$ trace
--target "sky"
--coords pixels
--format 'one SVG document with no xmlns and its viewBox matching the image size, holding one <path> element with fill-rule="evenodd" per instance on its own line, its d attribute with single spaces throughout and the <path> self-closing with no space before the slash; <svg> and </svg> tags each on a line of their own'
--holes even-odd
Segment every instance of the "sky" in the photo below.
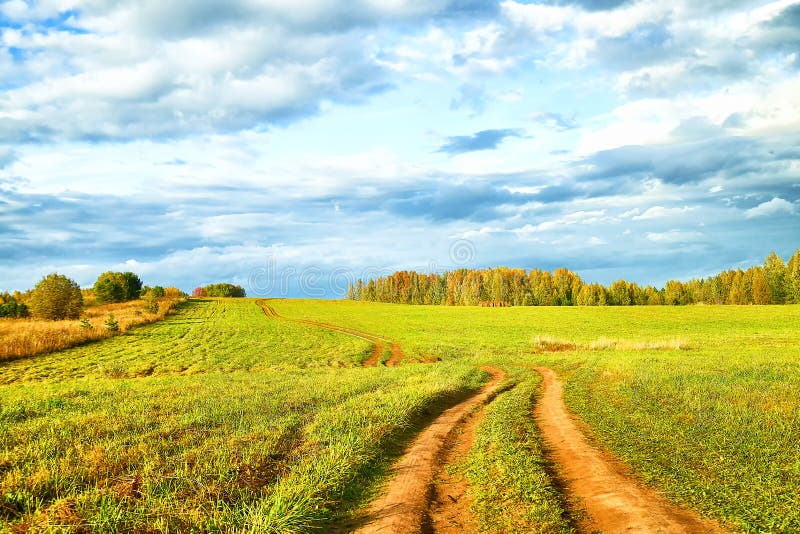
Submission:
<svg viewBox="0 0 800 534">
<path fill-rule="evenodd" d="M 89 287 L 103 270 L 134 271 L 148 284 L 175 285 L 185 290 L 214 282 L 240 283 L 251 295 L 337 297 L 350 281 L 407 269 L 430 272 L 463 267 L 571 268 L 589 282 L 622 279 L 656 285 L 761 263 L 772 250 L 787 259 L 800 245 L 800 1 L 678 0 L 503 0 L 171 0 L 0 0 L 0 290 L 27 290 L 47 273 L 60 272 Z"/>
</svg>

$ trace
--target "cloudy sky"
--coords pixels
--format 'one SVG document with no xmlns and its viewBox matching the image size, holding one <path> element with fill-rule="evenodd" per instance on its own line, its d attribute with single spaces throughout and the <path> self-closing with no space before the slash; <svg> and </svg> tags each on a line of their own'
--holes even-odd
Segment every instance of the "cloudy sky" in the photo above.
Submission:
<svg viewBox="0 0 800 534">
<path fill-rule="evenodd" d="M 133 270 L 148 284 L 174 284 L 186 289 L 218 280 L 243 284 L 251 294 L 334 296 L 348 278 L 402 269 L 439 270 L 461 266 L 570 267 L 588 281 L 610 282 L 619 278 L 657 284 L 759 263 L 772 249 L 787 258 L 800 244 L 800 1 L 682 0 L 543 0 L 539 3 L 516 0 L 139 0 L 0 0 L 0 290 L 28 289 L 43 275 L 56 270 L 90 286 L 102 270 Z"/>
</svg>

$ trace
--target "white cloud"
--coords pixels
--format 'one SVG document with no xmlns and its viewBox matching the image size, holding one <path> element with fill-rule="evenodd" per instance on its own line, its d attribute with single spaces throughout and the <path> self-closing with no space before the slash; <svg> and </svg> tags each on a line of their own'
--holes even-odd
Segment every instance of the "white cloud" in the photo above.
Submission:
<svg viewBox="0 0 800 534">
<path fill-rule="evenodd" d="M 606 210 L 595 210 L 591 211 L 580 211 L 568 213 L 557 219 L 542 222 L 536 225 L 528 224 L 510 231 L 522 237 L 529 236 L 535 234 L 555 230 L 566 226 L 583 225 L 593 225 L 614 220 L 606 215 Z"/>
<path fill-rule="evenodd" d="M 665 232 L 651 232 L 646 234 L 647 239 L 652 242 L 658 243 L 669 244 L 693 242 L 697 241 L 703 238 L 703 234 L 699 232 L 689 231 L 683 231 L 675 229 Z"/>
<path fill-rule="evenodd" d="M 679 208 L 671 208 L 660 206 L 654 206 L 649 208 L 644 213 L 633 215 L 632 220 L 644 220 L 664 218 L 670 218 L 679 217 L 693 211 L 699 208 L 686 206 Z"/>
<path fill-rule="evenodd" d="M 755 207 L 749 209 L 744 212 L 746 218 L 750 219 L 762 217 L 766 217 L 783 214 L 795 214 L 797 211 L 797 207 L 792 203 L 784 199 L 776 197 L 769 201 L 764 202 Z"/>
</svg>

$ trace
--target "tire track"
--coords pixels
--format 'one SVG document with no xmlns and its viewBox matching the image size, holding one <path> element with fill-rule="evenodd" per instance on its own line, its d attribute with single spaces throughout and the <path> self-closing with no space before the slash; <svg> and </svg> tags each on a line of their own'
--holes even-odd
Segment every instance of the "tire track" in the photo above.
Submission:
<svg viewBox="0 0 800 534">
<path fill-rule="evenodd" d="M 477 407 L 485 404 L 492 398 L 506 373 L 498 369 L 486 368 L 492 374 L 492 380 L 471 397 L 442 413 L 425 429 L 420 433 L 394 467 L 395 476 L 381 496 L 369 508 L 366 525 L 355 532 L 363 534 L 386 533 L 409 533 L 436 532 L 430 511 L 433 495 L 433 483 L 444 458 L 444 450 L 448 441 L 471 412 Z"/>
<path fill-rule="evenodd" d="M 299 319 L 286 317 L 280 314 L 268 303 L 267 299 L 256 300 L 256 304 L 260 306 L 267 317 L 277 319 L 282 319 L 305 325 L 313 326 L 348 335 L 364 340 L 373 344 L 373 350 L 371 354 L 362 364 L 365 367 L 374 367 L 380 364 L 385 355 L 388 351 L 388 357 L 385 362 L 385 365 L 390 367 L 399 365 L 404 358 L 404 354 L 400 346 L 396 342 L 377 336 L 373 334 L 349 327 L 318 321 L 307 319 Z"/>
<path fill-rule="evenodd" d="M 562 384 L 553 370 L 543 367 L 534 367 L 543 379 L 543 393 L 535 409 L 535 418 L 546 442 L 550 448 L 562 481 L 565 485 L 568 496 L 579 501 L 589 516 L 578 522 L 581 532 L 626 533 L 667 533 L 672 534 L 721 533 L 726 532 L 712 521 L 702 519 L 694 513 L 678 507 L 651 489 L 624 475 L 619 464 L 591 446 L 570 415 L 563 401 Z"/>
</svg>

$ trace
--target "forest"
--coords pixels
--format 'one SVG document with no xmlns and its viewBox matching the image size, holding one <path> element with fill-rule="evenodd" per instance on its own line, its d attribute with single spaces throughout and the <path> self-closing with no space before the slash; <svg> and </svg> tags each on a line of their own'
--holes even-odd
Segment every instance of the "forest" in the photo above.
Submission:
<svg viewBox="0 0 800 534">
<path fill-rule="evenodd" d="M 711 277 L 686 281 L 669 280 L 662 289 L 619 279 L 607 286 L 597 283 L 586 283 L 574 272 L 566 268 L 560 268 L 552 272 L 535 269 L 528 271 L 518 268 L 459 269 L 442 273 L 420 273 L 413 271 L 400 271 L 388 276 L 365 281 L 359 280 L 348 288 L 346 298 L 360 301 L 436 305 L 526 306 L 598 306 L 719 304 L 745 305 L 750 304 L 800 304 L 800 249 L 786 262 L 774 252 L 768 256 L 763 264 L 745 269 L 728 270 Z"/>
</svg>

